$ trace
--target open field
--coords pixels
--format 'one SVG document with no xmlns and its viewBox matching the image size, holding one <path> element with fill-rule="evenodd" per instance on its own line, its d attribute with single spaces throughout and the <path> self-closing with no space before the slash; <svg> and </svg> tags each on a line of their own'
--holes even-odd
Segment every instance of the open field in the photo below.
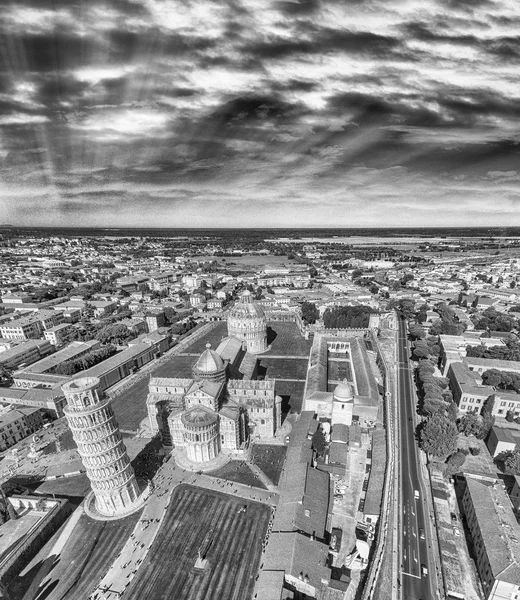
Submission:
<svg viewBox="0 0 520 600">
<path fill-rule="evenodd" d="M 208 473 L 208 475 L 218 478 L 224 479 L 251 486 L 266 489 L 264 485 L 252 470 L 248 466 L 244 461 L 231 461 L 216 470 Z"/>
<path fill-rule="evenodd" d="M 287 450 L 286 446 L 271 445 L 255 444 L 252 449 L 251 461 L 260 468 L 269 479 L 276 485 L 278 484 L 285 460 Z"/>
<path fill-rule="evenodd" d="M 271 510 L 265 505 L 182 484 L 174 492 L 161 528 L 136 577 L 125 593 L 127 600 L 141 600 L 148 597 L 157 600 L 247 600 L 251 598 L 261 554 L 261 541 L 265 535 Z M 194 567 L 199 549 L 208 562 L 204 570 L 196 571 Z"/>
<path fill-rule="evenodd" d="M 266 357 L 259 357 L 258 375 L 266 378 L 285 379 L 296 379 L 305 381 L 307 373 L 308 362 L 308 358 L 287 359 L 281 358 L 279 359 Z"/>
<path fill-rule="evenodd" d="M 133 515 L 116 521 L 96 521 L 83 514 L 76 525 L 72 533 L 65 544 L 58 561 L 45 580 L 41 584 L 35 600 L 77 600 L 87 598 L 105 574 L 114 557 L 119 553 L 140 517 L 141 512 L 137 512 Z"/>
<path fill-rule="evenodd" d="M 265 255 L 232 256 L 224 257 L 205 255 L 196 258 L 200 261 L 215 261 L 223 267 L 227 267 L 231 270 L 250 270 L 256 274 L 263 268 L 267 266 L 286 267 L 300 266 L 300 262 L 287 258 L 287 256 Z"/>
</svg>

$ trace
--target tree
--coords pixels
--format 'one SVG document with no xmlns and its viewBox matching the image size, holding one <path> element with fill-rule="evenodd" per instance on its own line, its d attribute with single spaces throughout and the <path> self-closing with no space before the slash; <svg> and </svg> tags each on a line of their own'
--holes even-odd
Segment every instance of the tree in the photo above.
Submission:
<svg viewBox="0 0 520 600">
<path fill-rule="evenodd" d="M 416 340 L 421 339 L 426 337 L 426 334 L 424 330 L 420 325 L 416 324 L 412 324 L 410 325 L 409 326 L 409 334 L 412 340 Z"/>
<path fill-rule="evenodd" d="M 302 317 L 306 324 L 314 324 L 319 317 L 319 311 L 314 303 L 306 301 L 302 303 L 301 309 L 302 313 Z"/>
<path fill-rule="evenodd" d="M 0 365 L 0 385 L 5 386 L 10 385 L 12 382 L 12 377 L 13 369 L 5 365 Z"/>
<path fill-rule="evenodd" d="M 504 467 L 504 473 L 511 475 L 520 475 L 520 450 L 515 450 L 505 453 Z"/>
<path fill-rule="evenodd" d="M 454 453 L 457 448 L 457 429 L 454 423 L 445 416 L 437 413 L 429 417 L 420 431 L 420 444 L 422 449 L 431 456 L 438 457 L 445 457 Z"/>
<path fill-rule="evenodd" d="M 449 456 L 446 462 L 445 469 L 445 475 L 452 475 L 460 471 L 460 469 L 464 463 L 466 459 L 466 454 L 458 449 L 456 452 Z"/>
<path fill-rule="evenodd" d="M 480 439 L 485 439 L 493 426 L 495 421 L 495 417 L 492 414 L 494 406 L 494 397 L 490 396 L 484 403 L 481 411 L 482 421 L 482 428 L 479 434 L 475 436 Z"/>
<path fill-rule="evenodd" d="M 481 417 L 477 414 L 473 412 L 469 412 L 464 415 L 457 421 L 457 425 L 458 431 L 466 436 L 475 435 L 477 438 L 482 429 L 482 421 Z"/>
<path fill-rule="evenodd" d="M 325 452 L 326 447 L 326 443 L 325 436 L 322 429 L 318 428 L 315 432 L 312 438 L 312 446 L 313 448 L 319 456 L 323 456 Z"/>
<path fill-rule="evenodd" d="M 176 317 L 177 313 L 172 306 L 165 306 L 163 310 L 164 310 L 165 317 L 168 323 L 172 324 L 176 321 Z"/>
</svg>

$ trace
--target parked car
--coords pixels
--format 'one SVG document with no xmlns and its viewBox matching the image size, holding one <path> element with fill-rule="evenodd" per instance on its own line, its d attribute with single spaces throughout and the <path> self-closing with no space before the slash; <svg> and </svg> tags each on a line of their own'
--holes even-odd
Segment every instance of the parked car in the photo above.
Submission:
<svg viewBox="0 0 520 600">
<path fill-rule="evenodd" d="M 453 532 L 456 537 L 460 537 L 460 529 L 459 531 L 458 527 L 453 527 Z"/>
</svg>

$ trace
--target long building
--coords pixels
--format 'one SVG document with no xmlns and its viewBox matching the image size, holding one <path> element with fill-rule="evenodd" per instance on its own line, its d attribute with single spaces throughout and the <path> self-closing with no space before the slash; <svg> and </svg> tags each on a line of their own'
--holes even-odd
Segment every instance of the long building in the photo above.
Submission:
<svg viewBox="0 0 520 600">
<path fill-rule="evenodd" d="M 500 600 L 520 598 L 520 527 L 513 513 L 510 501 L 500 481 L 477 480 L 467 476 L 462 503 L 468 527 L 473 544 L 477 567 L 484 591 L 487 600 Z"/>
</svg>

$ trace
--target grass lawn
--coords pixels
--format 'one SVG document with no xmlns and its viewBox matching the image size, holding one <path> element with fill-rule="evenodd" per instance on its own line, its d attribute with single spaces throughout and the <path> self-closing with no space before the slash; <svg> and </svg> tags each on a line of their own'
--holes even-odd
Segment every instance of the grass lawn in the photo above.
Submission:
<svg viewBox="0 0 520 600">
<path fill-rule="evenodd" d="M 271 346 L 270 351 L 265 356 L 273 355 L 294 356 L 308 357 L 312 344 L 312 340 L 306 340 L 302 337 L 296 324 L 292 322 L 270 322 L 268 325 L 268 342 Z"/>
<path fill-rule="evenodd" d="M 270 515 L 270 509 L 262 504 L 187 485 L 180 485 L 174 492 L 163 524 L 136 577 L 124 594 L 126 600 L 140 600 L 147 598 L 159 600 L 250 600 L 261 556 L 261 541 L 265 535 Z M 205 570 L 195 570 L 194 566 L 199 549 L 208 562 Z"/>
<path fill-rule="evenodd" d="M 295 379 L 305 381 L 307 372 L 308 362 L 308 358 L 299 358 L 295 359 L 283 358 L 271 358 L 267 357 L 259 357 L 258 375 L 266 378 Z"/>
<path fill-rule="evenodd" d="M 221 321 L 216 324 L 216 326 L 204 335 L 190 344 L 185 346 L 182 353 L 192 353 L 201 354 L 206 348 L 207 342 L 211 343 L 212 349 L 216 350 L 223 338 L 227 337 L 227 321 Z M 193 364 L 196 360 L 196 358 L 192 357 Z"/>
<path fill-rule="evenodd" d="M 84 498 L 91 488 L 90 482 L 86 474 L 83 473 L 79 475 L 71 477 L 65 477 L 54 480 L 45 481 L 31 488 L 39 493 L 48 495 L 55 494 L 56 496 L 75 497 Z"/>
<path fill-rule="evenodd" d="M 344 378 L 351 382 L 353 381 L 353 376 L 351 367 L 350 362 L 346 361 L 342 362 L 334 361 L 328 361 L 328 379 L 331 381 L 342 381 Z"/>
<path fill-rule="evenodd" d="M 252 471 L 244 461 L 231 461 L 218 469 L 207 474 L 211 476 L 232 481 L 246 485 L 251 485 L 262 489 L 266 489 L 264 485 Z"/>
<path fill-rule="evenodd" d="M 140 517 L 141 511 L 130 516 L 116 521 L 96 521 L 84 514 L 80 518 L 64 547 L 57 563 L 50 573 L 48 578 L 43 581 L 35 600 L 73 600 L 86 599 L 95 588 L 106 572 L 114 557 L 119 553 Z"/>
<path fill-rule="evenodd" d="M 286 414 L 290 411 L 294 411 L 300 413 L 302 408 L 304 388 L 305 386 L 305 382 L 286 382 L 280 381 L 276 383 L 276 394 L 282 396 L 282 413 Z"/>
<path fill-rule="evenodd" d="M 257 465 L 274 484 L 278 486 L 278 484 L 285 460 L 287 450 L 286 446 L 271 445 L 255 444 L 252 449 L 251 461 Z"/>
</svg>

